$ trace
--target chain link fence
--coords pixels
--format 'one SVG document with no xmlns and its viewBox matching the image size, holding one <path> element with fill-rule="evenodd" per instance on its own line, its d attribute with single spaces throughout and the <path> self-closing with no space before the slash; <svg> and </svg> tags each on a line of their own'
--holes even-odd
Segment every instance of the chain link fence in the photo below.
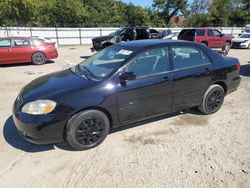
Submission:
<svg viewBox="0 0 250 188">
<path fill-rule="evenodd" d="M 49 38 L 54 41 L 58 43 L 58 45 L 78 45 L 91 44 L 91 39 L 94 37 L 107 35 L 117 30 L 119 28 L 113 27 L 115 28 L 110 27 L 90 28 L 59 28 L 55 27 L 51 28 L 47 27 L 46 28 L 42 27 L 0 27 L 0 37 L 21 36 L 37 36 Z M 235 36 L 239 34 L 243 31 L 244 27 L 215 27 L 220 31 L 225 34 L 229 34 Z M 177 28 L 153 28 L 155 29 L 161 31 L 159 30 L 164 30 L 169 29 L 173 32 L 177 32 L 176 33 L 180 32 L 183 28 L 179 27 Z"/>
</svg>

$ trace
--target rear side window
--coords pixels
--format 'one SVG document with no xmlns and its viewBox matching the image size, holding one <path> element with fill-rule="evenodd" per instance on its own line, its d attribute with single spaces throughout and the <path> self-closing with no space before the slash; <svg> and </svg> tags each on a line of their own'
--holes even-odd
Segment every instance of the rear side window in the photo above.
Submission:
<svg viewBox="0 0 250 188">
<path fill-rule="evenodd" d="M 11 40 L 0 40 L 0 47 L 10 47 L 11 45 Z"/>
<path fill-rule="evenodd" d="M 135 73 L 137 77 L 141 77 L 146 76 L 157 73 L 164 72 L 169 70 L 168 55 L 168 54 L 165 48 L 155 48 L 157 49 L 153 49 L 147 50 L 141 53 L 134 58 L 130 63 L 127 69 L 127 71 Z"/>
<path fill-rule="evenodd" d="M 205 36 L 205 30 L 203 29 L 200 29 L 196 30 L 196 36 Z"/>
<path fill-rule="evenodd" d="M 180 69 L 185 68 L 207 64 L 211 63 L 209 58 L 205 55 L 203 51 L 197 48 L 193 47 L 172 47 L 174 69 Z"/>
<path fill-rule="evenodd" d="M 14 45 L 17 46 L 29 46 L 30 45 L 30 41 L 27 39 L 15 39 L 14 41 Z"/>
</svg>

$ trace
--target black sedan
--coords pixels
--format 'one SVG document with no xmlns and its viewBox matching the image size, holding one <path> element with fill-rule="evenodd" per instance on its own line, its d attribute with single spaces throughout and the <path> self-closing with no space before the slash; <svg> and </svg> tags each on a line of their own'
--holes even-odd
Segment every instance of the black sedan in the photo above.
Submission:
<svg viewBox="0 0 250 188">
<path fill-rule="evenodd" d="M 103 141 L 109 132 L 110 128 L 132 123 L 141 120 L 192 107 L 196 107 L 205 114 L 211 114 L 217 112 L 222 105 L 225 95 L 237 89 L 240 83 L 239 71 L 240 67 L 238 59 L 230 57 L 223 57 L 208 48 L 198 44 L 182 41 L 152 40 L 142 40 L 120 43 L 109 47 L 97 53 L 71 69 L 61 71 L 43 76 L 31 82 L 21 90 L 14 104 L 13 111 L 13 119 L 21 135 L 31 142 L 40 144 L 61 142 L 65 140 L 73 147 L 78 150 L 83 150 L 95 147 Z"/>
</svg>

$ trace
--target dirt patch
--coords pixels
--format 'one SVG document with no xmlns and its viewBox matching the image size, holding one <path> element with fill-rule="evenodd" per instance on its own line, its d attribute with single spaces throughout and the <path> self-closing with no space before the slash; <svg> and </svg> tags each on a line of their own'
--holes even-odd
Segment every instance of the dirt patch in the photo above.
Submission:
<svg viewBox="0 0 250 188">
<path fill-rule="evenodd" d="M 191 126 L 189 125 L 196 126 L 204 126 L 208 124 L 209 122 L 208 123 L 209 116 L 203 115 L 197 115 L 186 114 L 182 115 L 178 117 L 172 122 L 173 125 L 178 126 Z"/>
</svg>

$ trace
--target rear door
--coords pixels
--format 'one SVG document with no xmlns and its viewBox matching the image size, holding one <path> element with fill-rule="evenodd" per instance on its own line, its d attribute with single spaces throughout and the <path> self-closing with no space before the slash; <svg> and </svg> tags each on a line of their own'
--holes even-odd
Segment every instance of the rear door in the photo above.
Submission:
<svg viewBox="0 0 250 188">
<path fill-rule="evenodd" d="M 9 39 L 1 39 L 0 42 L 0 64 L 5 64 L 12 63 L 13 60 L 11 52 L 11 40 Z"/>
<path fill-rule="evenodd" d="M 213 70 L 213 66 L 209 58 L 200 48 L 192 46 L 172 46 L 171 48 L 173 72 L 173 109 L 180 110 L 188 108 L 199 105 L 205 92 L 209 86 L 211 82 L 211 71 Z"/>
<path fill-rule="evenodd" d="M 214 33 L 212 29 L 208 29 L 207 32 L 208 43 L 208 47 L 210 47 L 211 48 L 216 47 L 215 38 Z"/>
<path fill-rule="evenodd" d="M 119 119 L 122 124 L 150 117 L 156 115 L 169 112 L 171 111 L 172 99 L 172 89 L 171 74 L 169 71 L 169 61 L 167 49 L 164 47 L 159 48 L 146 50 L 135 57 L 128 65 L 125 71 L 128 72 L 134 72 L 136 76 L 135 80 L 126 81 L 126 84 L 118 84 L 117 91 L 117 100 Z"/>
<path fill-rule="evenodd" d="M 13 58 L 14 59 L 16 63 L 31 62 L 32 50 L 31 45 L 31 41 L 29 39 L 25 38 L 14 38 L 16 39 L 12 39 L 12 43 L 13 43 L 11 51 Z"/>
</svg>

